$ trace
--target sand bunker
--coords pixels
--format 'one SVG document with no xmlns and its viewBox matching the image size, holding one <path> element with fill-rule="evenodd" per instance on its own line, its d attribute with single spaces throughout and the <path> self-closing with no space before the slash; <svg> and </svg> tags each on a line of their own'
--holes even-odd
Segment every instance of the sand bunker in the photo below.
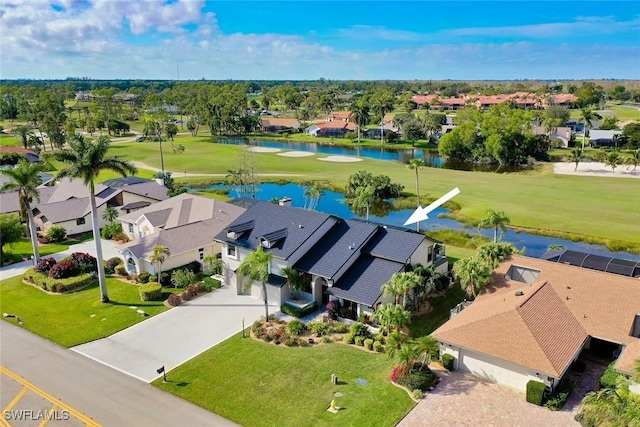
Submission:
<svg viewBox="0 0 640 427">
<path fill-rule="evenodd" d="M 301 151 L 289 151 L 287 152 L 279 153 L 276 155 L 287 157 L 307 157 L 312 156 L 315 154 L 311 152 Z"/>
<path fill-rule="evenodd" d="M 332 155 L 334 156 L 330 156 L 323 158 L 319 158 L 317 159 L 323 161 L 336 162 L 358 162 L 363 160 L 360 158 L 348 156 Z"/>
<path fill-rule="evenodd" d="M 254 146 L 255 147 L 250 147 L 249 150 L 254 152 L 261 153 L 274 153 L 282 151 L 280 150 L 282 149 L 266 147 Z"/>
<path fill-rule="evenodd" d="M 640 178 L 640 166 L 633 172 L 633 166 L 625 165 L 619 165 L 616 169 L 614 174 L 611 168 L 603 163 L 597 162 L 579 162 L 577 169 L 575 163 L 563 162 L 559 162 L 553 164 L 555 174 L 563 174 L 585 176 L 612 177 L 621 178 Z"/>
</svg>

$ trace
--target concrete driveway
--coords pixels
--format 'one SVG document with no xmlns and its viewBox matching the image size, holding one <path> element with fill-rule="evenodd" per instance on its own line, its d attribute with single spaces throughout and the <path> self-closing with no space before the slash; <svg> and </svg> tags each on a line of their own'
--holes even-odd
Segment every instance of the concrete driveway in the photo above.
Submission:
<svg viewBox="0 0 640 427">
<path fill-rule="evenodd" d="M 241 319 L 245 318 L 245 326 L 248 327 L 264 313 L 264 305 L 261 301 L 247 295 L 236 295 L 235 289 L 226 286 L 220 289 L 204 295 L 106 338 L 77 346 L 72 348 L 76 352 L 146 382 L 150 382 L 162 375 L 155 371 L 162 365 L 168 371 L 183 363 L 240 331 L 242 326 Z M 270 306 L 270 312 L 275 312 L 279 308 Z"/>
<path fill-rule="evenodd" d="M 524 394 L 510 388 L 486 381 L 459 371 L 450 372 L 436 371 L 442 380 L 434 390 L 428 393 L 397 426 L 403 427 L 442 426 L 460 426 L 549 427 L 580 426 L 574 419 L 575 407 L 571 406 L 556 412 L 526 402 Z"/>
</svg>

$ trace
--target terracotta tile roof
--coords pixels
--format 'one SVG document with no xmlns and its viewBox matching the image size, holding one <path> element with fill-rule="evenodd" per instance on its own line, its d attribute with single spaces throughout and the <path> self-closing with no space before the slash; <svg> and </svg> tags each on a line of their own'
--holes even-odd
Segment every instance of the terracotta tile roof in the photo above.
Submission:
<svg viewBox="0 0 640 427">
<path fill-rule="evenodd" d="M 465 105 L 466 103 L 466 99 L 462 98 L 440 98 L 439 101 L 440 104 L 455 105 Z"/>
<path fill-rule="evenodd" d="M 0 154 L 3 153 L 10 153 L 27 154 L 31 154 L 36 155 L 38 154 L 34 151 L 30 149 L 26 149 L 22 147 L 14 146 L 1 146 L 0 149 Z"/>
<path fill-rule="evenodd" d="M 427 103 L 431 104 L 436 97 L 436 95 L 415 95 L 411 98 L 416 104 L 421 105 L 425 103 Z"/>
<path fill-rule="evenodd" d="M 351 116 L 351 112 L 349 111 L 339 111 L 331 113 L 329 117 L 334 119 L 345 120 L 349 120 Z"/>
<path fill-rule="evenodd" d="M 640 280 L 518 255 L 514 255 L 493 271 L 494 283 L 483 291 L 472 304 L 433 333 L 436 338 L 442 341 L 488 354 L 553 375 L 562 374 L 567 367 L 573 355 L 580 350 L 586 335 L 621 344 L 626 346 L 615 367 L 626 372 L 632 371 L 633 360 L 640 357 L 640 339 L 629 335 L 636 315 L 640 312 Z M 530 285 L 505 278 L 512 264 L 533 268 L 540 271 L 536 281 Z M 524 296 L 516 296 L 517 291 L 523 292 Z"/>
<path fill-rule="evenodd" d="M 282 126 L 292 128 L 300 128 L 300 121 L 294 118 L 260 118 L 262 127 L 277 126 Z"/>
<path fill-rule="evenodd" d="M 356 124 L 351 122 L 333 121 L 329 121 L 331 122 L 323 122 L 315 123 L 316 126 L 321 129 L 331 129 L 335 128 L 340 129 L 355 130 L 356 128 Z"/>
</svg>

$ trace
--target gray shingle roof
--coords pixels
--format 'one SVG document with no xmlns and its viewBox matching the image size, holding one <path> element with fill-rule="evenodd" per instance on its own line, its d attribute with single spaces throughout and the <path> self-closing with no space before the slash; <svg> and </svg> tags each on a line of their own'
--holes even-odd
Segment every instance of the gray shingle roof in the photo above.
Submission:
<svg viewBox="0 0 640 427">
<path fill-rule="evenodd" d="M 345 220 L 340 219 L 323 237 L 294 267 L 295 269 L 331 279 L 346 262 L 353 256 L 358 256 L 361 248 L 376 231 L 377 226 L 369 223 L 357 221 Z"/>
<path fill-rule="evenodd" d="M 398 262 L 406 262 L 425 239 L 424 235 L 408 229 L 394 228 L 388 227 L 380 227 L 378 232 L 370 242 L 365 247 L 363 252 L 378 258 L 382 258 Z"/>
<path fill-rule="evenodd" d="M 170 199 L 167 193 L 167 189 L 165 186 L 161 185 L 154 181 L 148 181 L 137 184 L 132 184 L 121 187 L 121 191 L 131 193 L 154 199 L 160 201 Z"/>
<path fill-rule="evenodd" d="M 253 229 L 248 230 L 236 239 L 228 238 L 225 230 L 216 236 L 216 240 L 231 243 L 243 247 L 254 249 L 260 244 L 260 237 L 279 230 L 286 229 L 288 235 L 275 246 L 269 249 L 274 256 L 284 259 L 289 258 L 300 246 L 311 238 L 318 239 L 322 236 L 315 233 L 317 229 L 328 221 L 335 221 L 335 217 L 329 215 L 303 209 L 281 206 L 264 202 L 256 202 L 234 221 L 229 227 L 248 222 L 253 220 L 255 225 Z"/>
<path fill-rule="evenodd" d="M 124 177 L 115 178 L 103 181 L 101 184 L 110 187 L 117 188 L 125 186 L 147 182 L 153 182 L 147 179 L 135 176 L 129 176 L 122 178 Z"/>
<path fill-rule="evenodd" d="M 395 262 L 369 256 L 361 256 L 351 268 L 335 283 L 333 287 L 327 289 L 327 293 L 352 301 L 369 306 L 373 306 L 382 294 L 381 288 L 391 277 L 395 273 L 403 271 L 404 267 L 404 263 Z"/>
<path fill-rule="evenodd" d="M 45 216 L 47 220 L 53 223 L 58 223 L 64 221 L 80 218 L 85 216 L 87 212 L 87 209 L 90 209 L 88 196 L 83 198 L 73 198 L 59 202 L 44 204 L 38 204 L 37 207 L 41 214 Z"/>
</svg>

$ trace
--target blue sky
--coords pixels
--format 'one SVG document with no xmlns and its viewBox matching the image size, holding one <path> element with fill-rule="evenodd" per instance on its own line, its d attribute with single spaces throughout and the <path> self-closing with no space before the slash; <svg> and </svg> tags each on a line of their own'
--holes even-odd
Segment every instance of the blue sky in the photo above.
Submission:
<svg viewBox="0 0 640 427">
<path fill-rule="evenodd" d="M 284 1 L 124 0 L 0 0 L 0 76 L 4 78 L 56 78 L 77 77 L 104 78 L 175 79 L 179 69 L 180 79 L 334 79 L 533 79 L 640 78 L 640 2 L 554 1 L 471 1 Z"/>
</svg>

